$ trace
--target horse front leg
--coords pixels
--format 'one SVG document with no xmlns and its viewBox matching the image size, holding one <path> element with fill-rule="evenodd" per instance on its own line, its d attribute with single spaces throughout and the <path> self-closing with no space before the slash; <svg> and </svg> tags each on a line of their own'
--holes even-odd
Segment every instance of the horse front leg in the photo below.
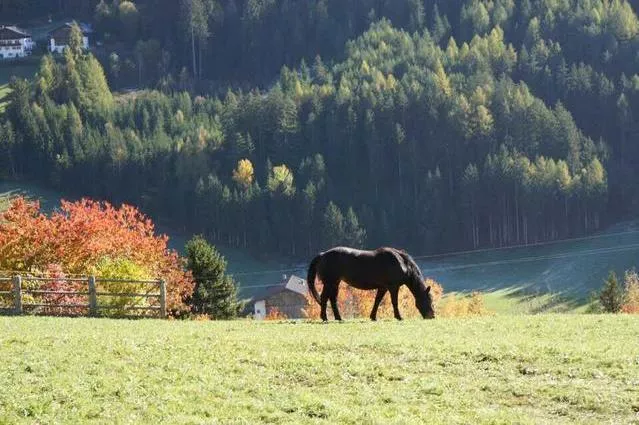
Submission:
<svg viewBox="0 0 639 425">
<path fill-rule="evenodd" d="M 342 319 L 338 309 L 337 298 L 337 291 L 335 291 L 331 294 L 330 298 L 332 309 L 334 316 L 335 320 L 340 321 L 342 321 Z"/>
<path fill-rule="evenodd" d="M 379 305 L 381 302 L 387 291 L 387 289 L 385 288 L 378 288 L 377 292 L 372 310 L 370 316 L 371 321 L 376 321 L 376 316 Z"/>
<path fill-rule="evenodd" d="M 394 317 L 398 320 L 402 320 L 402 318 L 399 311 L 398 304 L 398 296 L 399 288 L 391 288 L 390 291 L 391 295 L 391 299 L 394 312 Z"/>
</svg>

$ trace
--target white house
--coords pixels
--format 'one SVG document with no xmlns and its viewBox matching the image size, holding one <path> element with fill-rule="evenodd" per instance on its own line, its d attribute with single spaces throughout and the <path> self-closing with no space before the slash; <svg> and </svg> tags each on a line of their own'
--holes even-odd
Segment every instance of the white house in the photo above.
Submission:
<svg viewBox="0 0 639 425">
<path fill-rule="evenodd" d="M 35 44 L 32 39 L 31 35 L 27 32 L 15 26 L 0 26 L 0 60 L 24 57 L 30 55 Z"/>
<path fill-rule="evenodd" d="M 308 292 L 306 281 L 303 279 L 294 275 L 289 276 L 284 275 L 281 281 L 277 284 L 273 285 L 263 293 L 253 299 L 253 317 L 257 320 L 263 320 L 272 308 L 277 308 L 280 312 L 285 314 L 289 318 L 300 318 L 304 316 L 302 311 L 306 306 L 306 296 Z"/>
<path fill-rule="evenodd" d="M 63 53 L 64 49 L 68 46 L 72 25 L 71 21 L 59 26 L 48 33 L 49 45 L 49 51 L 53 53 Z M 83 49 L 89 49 L 89 35 L 93 32 L 91 26 L 87 24 L 80 23 L 78 24 L 83 35 Z"/>
</svg>

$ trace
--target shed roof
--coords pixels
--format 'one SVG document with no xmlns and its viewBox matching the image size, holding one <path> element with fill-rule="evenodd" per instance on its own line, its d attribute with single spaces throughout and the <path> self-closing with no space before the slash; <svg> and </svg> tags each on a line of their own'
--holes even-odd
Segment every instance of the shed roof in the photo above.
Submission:
<svg viewBox="0 0 639 425">
<path fill-rule="evenodd" d="M 305 296 L 307 291 L 306 281 L 303 279 L 295 275 L 283 275 L 279 281 L 273 284 L 260 289 L 259 291 L 255 291 L 249 299 L 249 303 L 251 304 L 257 301 L 266 299 L 285 291 L 291 291 Z"/>
</svg>

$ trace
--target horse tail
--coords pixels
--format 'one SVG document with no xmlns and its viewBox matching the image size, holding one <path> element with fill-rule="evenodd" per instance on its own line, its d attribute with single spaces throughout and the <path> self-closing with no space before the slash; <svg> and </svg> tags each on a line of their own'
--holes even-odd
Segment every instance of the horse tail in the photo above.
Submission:
<svg viewBox="0 0 639 425">
<path fill-rule="evenodd" d="M 314 299 L 320 304 L 320 299 L 319 295 L 315 286 L 315 279 L 317 271 L 317 265 L 322 255 L 317 255 L 311 262 L 308 269 L 307 282 L 308 288 Z"/>
</svg>

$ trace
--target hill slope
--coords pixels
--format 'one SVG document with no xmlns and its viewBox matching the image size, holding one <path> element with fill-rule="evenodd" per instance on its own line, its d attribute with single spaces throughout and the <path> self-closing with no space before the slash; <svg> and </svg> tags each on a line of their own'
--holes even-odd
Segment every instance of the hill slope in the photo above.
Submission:
<svg viewBox="0 0 639 425">
<path fill-rule="evenodd" d="M 568 424 L 630 423 L 637 420 L 639 375 L 636 364 L 639 347 L 639 317 L 547 315 L 532 317 L 498 317 L 468 320 L 349 322 L 343 324 L 224 322 L 113 321 L 98 319 L 0 318 L 0 356 L 3 360 L 3 388 L 0 392 L 0 423 L 217 423 L 331 424 L 338 423 L 418 423 L 441 424 L 547 423 Z"/>
</svg>

